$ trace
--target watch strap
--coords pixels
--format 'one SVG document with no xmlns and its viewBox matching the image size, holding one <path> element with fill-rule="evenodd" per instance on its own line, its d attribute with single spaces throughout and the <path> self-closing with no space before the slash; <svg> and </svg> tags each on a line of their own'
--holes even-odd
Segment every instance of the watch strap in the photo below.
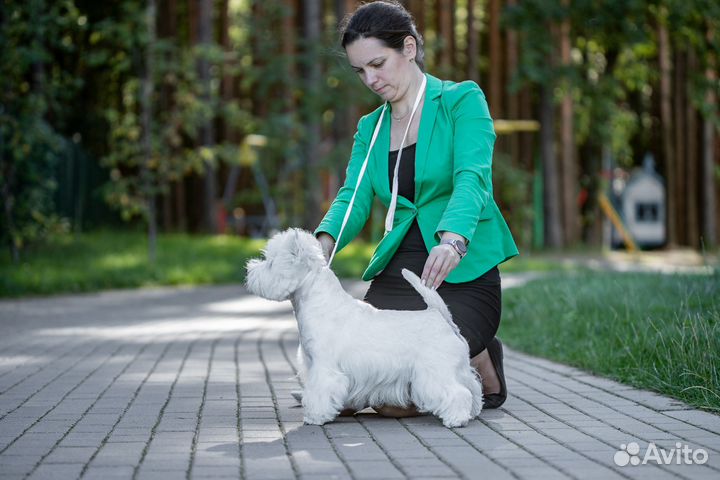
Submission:
<svg viewBox="0 0 720 480">
<path fill-rule="evenodd" d="M 464 257 L 467 252 L 466 246 L 465 245 L 461 240 L 454 239 L 450 240 L 445 240 L 441 241 L 441 244 L 450 244 L 459 255 L 461 259 Z M 462 247 L 460 245 L 458 244 L 462 244 Z"/>
</svg>

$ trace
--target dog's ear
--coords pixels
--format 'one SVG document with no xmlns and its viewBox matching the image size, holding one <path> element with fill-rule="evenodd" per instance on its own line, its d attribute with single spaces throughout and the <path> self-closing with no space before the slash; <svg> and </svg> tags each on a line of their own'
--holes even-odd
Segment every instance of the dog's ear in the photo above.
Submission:
<svg viewBox="0 0 720 480">
<path fill-rule="evenodd" d="M 296 257 L 298 261 L 304 263 L 311 268 L 318 268 L 324 266 L 326 263 L 319 241 L 309 232 L 294 227 L 290 251 L 292 255 Z"/>
<path fill-rule="evenodd" d="M 295 257 L 299 257 L 301 254 L 301 245 L 299 232 L 295 227 L 290 230 L 292 231 L 291 242 L 289 250 L 291 254 Z"/>
</svg>

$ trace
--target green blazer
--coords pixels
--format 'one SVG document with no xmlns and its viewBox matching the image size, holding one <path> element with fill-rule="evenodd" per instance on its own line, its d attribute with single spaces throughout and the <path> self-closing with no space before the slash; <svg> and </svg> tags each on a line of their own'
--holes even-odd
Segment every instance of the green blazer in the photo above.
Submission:
<svg viewBox="0 0 720 480">
<path fill-rule="evenodd" d="M 415 203 L 398 195 L 393 228 L 379 243 L 362 278 L 368 281 L 381 272 L 391 259 L 415 218 L 428 251 L 439 243 L 442 231 L 454 232 L 468 240 L 468 253 L 445 280 L 451 283 L 465 282 L 477 278 L 495 266 L 518 254 L 512 235 L 494 200 L 491 173 L 492 154 L 496 136 L 484 94 L 476 83 L 469 81 L 458 83 L 440 80 L 427 74 L 427 86 L 416 146 L 415 189 Z M 391 116 L 387 112 L 368 161 L 367 169 L 358 190 L 351 214 L 337 246 L 338 252 L 357 236 L 369 218 L 374 197 L 378 197 L 387 209 L 391 196 L 388 161 Z M 346 173 L 346 180 L 315 233 L 326 232 L 336 240 L 372 136 L 383 106 L 360 119 Z"/>
</svg>

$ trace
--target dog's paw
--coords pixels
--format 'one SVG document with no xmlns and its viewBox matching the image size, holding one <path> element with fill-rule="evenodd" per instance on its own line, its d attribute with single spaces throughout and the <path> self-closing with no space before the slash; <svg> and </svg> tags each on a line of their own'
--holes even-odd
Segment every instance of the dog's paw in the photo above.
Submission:
<svg viewBox="0 0 720 480">
<path fill-rule="evenodd" d="M 441 416 L 442 421 L 444 426 L 448 428 L 465 427 L 472 418 L 469 412 L 461 411 L 450 411 Z"/>
<path fill-rule="evenodd" d="M 305 415 L 303 418 L 304 423 L 310 425 L 323 425 L 332 421 L 335 419 L 336 415 Z"/>
<path fill-rule="evenodd" d="M 468 423 L 470 419 L 468 416 L 464 418 L 442 419 L 443 421 L 443 425 L 448 428 L 452 428 L 465 427 Z"/>
</svg>

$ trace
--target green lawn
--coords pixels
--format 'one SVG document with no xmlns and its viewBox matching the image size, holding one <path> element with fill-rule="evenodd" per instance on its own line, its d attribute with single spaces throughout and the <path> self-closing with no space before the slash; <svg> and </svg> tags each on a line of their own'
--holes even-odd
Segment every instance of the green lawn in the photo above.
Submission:
<svg viewBox="0 0 720 480">
<path fill-rule="evenodd" d="M 94 291 L 113 288 L 129 288 L 158 285 L 186 285 L 235 283 L 244 281 L 246 260 L 259 254 L 266 241 L 229 236 L 207 236 L 180 234 L 163 234 L 159 236 L 156 265 L 149 265 L 147 259 L 147 242 L 144 233 L 105 231 L 56 238 L 25 253 L 23 261 L 18 265 L 12 264 L 6 251 L 0 258 L 0 297 L 13 297 Z M 357 242 L 341 252 L 334 263 L 335 270 L 342 276 L 360 277 L 373 249 L 368 245 Z"/>
<path fill-rule="evenodd" d="M 635 386 L 675 397 L 697 407 L 720 412 L 720 273 L 716 270 L 714 275 L 674 275 L 584 272 L 555 274 L 508 291 L 504 294 L 503 319 L 498 335 L 512 348 L 574 366 Z"/>
<path fill-rule="evenodd" d="M 257 255 L 266 241 L 230 236 L 210 236 L 179 234 L 160 234 L 157 252 L 157 262 L 153 267 L 147 263 L 147 244 L 144 232 L 102 231 L 59 237 L 27 251 L 20 265 L 13 265 L 6 250 L 0 253 L 0 297 L 14 297 L 95 291 L 113 288 L 131 288 L 158 285 L 186 285 L 236 283 L 244 281 L 244 267 L 247 259 Z M 369 261 L 373 248 L 371 243 L 355 241 L 339 253 L 333 263 L 333 269 L 341 277 L 360 278 Z M 503 271 L 534 270 L 546 271 L 561 268 L 556 261 L 530 257 L 521 257 L 503 265 Z"/>
</svg>

